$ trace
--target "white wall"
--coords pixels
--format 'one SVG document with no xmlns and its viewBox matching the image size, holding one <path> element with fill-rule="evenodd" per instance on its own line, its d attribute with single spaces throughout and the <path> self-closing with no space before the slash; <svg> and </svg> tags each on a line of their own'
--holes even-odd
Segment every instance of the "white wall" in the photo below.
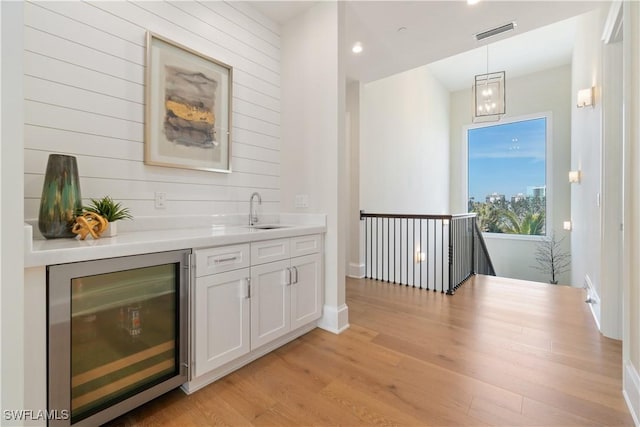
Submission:
<svg viewBox="0 0 640 427">
<path fill-rule="evenodd" d="M 640 186 L 640 83 L 637 77 L 640 72 L 640 60 L 637 53 L 640 49 L 640 5 L 636 2 L 624 2 L 624 84 L 625 104 L 624 118 L 625 122 L 624 147 L 625 164 L 624 213 L 624 257 L 623 261 L 624 295 L 623 348 L 623 389 L 630 409 L 635 418 L 636 425 L 640 425 L 640 265 L 638 261 L 640 253 Z"/>
<path fill-rule="evenodd" d="M 23 266 L 24 262 L 23 231 L 23 211 L 22 207 L 23 189 L 22 176 L 23 172 L 22 85 L 22 29 L 23 9 L 21 4 L 16 2 L 0 2 L 0 17 L 2 62 L 0 67 L 1 107 L 0 174 L 0 231 L 1 237 L 0 256 L 1 370 L 1 406 L 3 410 L 18 410 L 23 408 L 25 400 L 23 378 L 25 369 L 24 330 L 24 293 Z M 3 425 L 16 425 L 17 421 L 5 419 L 3 415 L 0 421 Z"/>
<path fill-rule="evenodd" d="M 24 202 L 26 219 L 37 217 L 46 163 L 49 153 L 67 153 L 77 156 L 82 196 L 85 200 L 109 194 L 130 208 L 134 216 L 228 213 L 247 213 L 249 197 L 254 190 L 262 193 L 262 212 L 279 212 L 280 190 L 280 42 L 279 27 L 242 2 L 43 2 L 25 3 L 24 47 L 25 81 L 25 147 Z M 143 165 L 145 38 L 146 29 L 233 66 L 233 80 L 232 175 Z M 154 210 L 154 193 L 158 191 L 167 193 L 167 208 Z"/>
<path fill-rule="evenodd" d="M 571 80 L 571 68 L 569 65 L 510 80 L 507 72 L 506 91 L 506 118 L 538 113 L 552 112 L 552 149 L 548 156 L 552 159 L 551 182 L 546 183 L 551 189 L 550 203 L 552 207 L 550 229 L 554 229 L 559 238 L 567 234 L 563 231 L 563 221 L 570 219 L 570 189 L 567 176 L 570 164 Z M 453 212 L 467 212 L 467 193 L 465 180 L 466 160 L 464 156 L 464 146 L 466 140 L 463 134 L 463 127 L 471 124 L 471 110 L 472 96 L 470 89 L 451 93 L 451 207 Z M 498 276 L 546 282 L 550 279 L 534 268 L 536 242 L 531 240 L 518 240 L 518 238 L 491 237 L 485 233 L 488 249 Z M 569 284 L 569 274 L 560 275 L 560 284 Z M 566 238 L 566 249 L 569 250 L 569 242 Z"/>
<path fill-rule="evenodd" d="M 581 286 L 588 282 L 592 283 L 595 302 L 592 306 L 596 319 L 600 322 L 601 306 L 600 296 L 601 292 L 601 192 L 602 96 L 602 44 L 600 37 L 606 15 L 601 9 L 578 17 L 572 64 L 572 105 L 576 104 L 578 90 L 595 86 L 595 103 L 593 107 L 572 109 L 572 128 L 571 169 L 581 171 L 581 182 L 571 186 L 571 201 L 573 230 L 571 234 L 572 244 L 572 276 L 571 281 L 574 286 Z"/>
<path fill-rule="evenodd" d="M 618 340 L 622 339 L 622 315 L 623 311 L 622 300 L 623 291 L 622 282 L 622 245 L 623 195 L 621 190 L 623 186 L 623 52 L 622 31 L 618 31 L 618 37 L 607 40 L 603 45 L 602 89 L 600 99 L 602 106 L 602 123 L 603 131 L 601 157 L 602 194 L 601 199 L 602 210 L 601 221 L 601 285 L 600 294 L 603 304 L 600 311 L 600 330 L 604 335 Z M 622 3 L 613 3 L 606 22 L 615 22 L 615 18 L 622 19 Z"/>
<path fill-rule="evenodd" d="M 257 189 L 262 195 L 264 212 L 280 212 L 280 44 L 279 27 L 244 3 L 234 2 L 2 2 L 2 104 L 3 125 L 1 154 L 2 164 L 2 367 L 3 409 L 43 409 L 46 390 L 33 388 L 41 379 L 45 368 L 30 357 L 43 354 L 45 344 L 24 338 L 32 322 L 43 324 L 45 312 L 25 312 L 25 300 L 36 305 L 44 304 L 44 289 L 24 288 L 24 275 L 40 275 L 30 283 L 42 283 L 44 269 L 23 269 L 23 219 L 36 217 L 48 153 L 74 154 L 78 159 L 82 192 L 85 199 L 109 194 L 131 208 L 134 216 L 248 212 L 249 194 Z M 234 69 L 233 102 L 233 174 L 222 174 L 147 166 L 143 164 L 144 77 L 145 33 L 147 29 L 231 65 Z M 154 191 L 167 192 L 167 210 L 153 210 Z"/>
<path fill-rule="evenodd" d="M 360 181 L 360 208 L 372 213 L 438 214 L 449 213 L 449 94 L 442 84 L 433 77 L 428 68 L 424 66 L 363 85 L 361 91 Z"/>
<path fill-rule="evenodd" d="M 346 245 L 345 238 L 347 215 L 345 196 L 346 192 L 345 101 L 345 80 L 339 40 L 343 31 L 344 4 L 336 2 L 320 2 L 286 24 L 282 30 L 282 205 L 284 211 L 327 213 L 327 232 L 325 238 L 325 303 L 321 327 L 337 333 L 348 326 L 348 310 L 345 304 L 345 273 Z M 295 195 L 308 195 L 308 208 L 295 208 Z"/>
<path fill-rule="evenodd" d="M 347 198 L 349 202 L 348 213 L 348 221 L 347 244 L 348 251 L 347 262 L 347 275 L 353 277 L 364 277 L 364 264 L 360 252 L 360 225 L 359 214 L 360 206 L 359 202 L 360 184 L 360 83 L 356 81 L 347 84 L 346 103 L 347 116 L 349 119 L 347 133 L 347 153 L 348 157 L 347 161 L 348 193 Z"/>
</svg>

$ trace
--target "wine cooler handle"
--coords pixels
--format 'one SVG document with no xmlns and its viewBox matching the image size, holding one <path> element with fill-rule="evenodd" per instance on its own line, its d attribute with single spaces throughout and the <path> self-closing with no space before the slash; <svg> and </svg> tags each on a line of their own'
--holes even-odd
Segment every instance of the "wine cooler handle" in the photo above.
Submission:
<svg viewBox="0 0 640 427">
<path fill-rule="evenodd" d="M 190 252 L 186 256 L 185 275 L 184 297 L 187 303 L 181 306 L 186 308 L 186 320 L 187 326 L 179 332 L 186 335 L 186 354 L 181 355 L 181 360 L 180 367 L 182 372 L 186 373 L 188 379 L 191 379 L 191 371 L 189 365 L 192 364 L 192 358 L 195 352 L 192 351 L 192 341 L 190 332 L 194 323 L 193 314 L 191 309 L 192 301 L 192 286 L 195 282 L 193 280 L 193 275 L 195 271 L 195 259 L 193 254 Z"/>
</svg>

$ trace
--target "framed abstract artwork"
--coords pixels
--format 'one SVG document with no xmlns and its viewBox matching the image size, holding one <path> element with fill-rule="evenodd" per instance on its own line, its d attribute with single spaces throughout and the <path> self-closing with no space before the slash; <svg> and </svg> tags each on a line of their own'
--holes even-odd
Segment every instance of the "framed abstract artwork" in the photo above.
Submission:
<svg viewBox="0 0 640 427">
<path fill-rule="evenodd" d="M 232 67 L 151 32 L 147 32 L 146 43 L 147 48 L 145 90 L 145 164 L 161 166 L 229 173 L 231 169 L 231 110 L 232 88 Z"/>
</svg>

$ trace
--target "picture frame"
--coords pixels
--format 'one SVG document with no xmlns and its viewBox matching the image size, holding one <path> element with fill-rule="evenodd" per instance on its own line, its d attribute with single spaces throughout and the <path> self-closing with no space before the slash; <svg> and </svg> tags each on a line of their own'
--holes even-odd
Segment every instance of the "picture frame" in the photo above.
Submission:
<svg viewBox="0 0 640 427">
<path fill-rule="evenodd" d="M 231 172 L 232 81 L 233 69 L 228 65 L 147 30 L 146 41 L 145 112 L 144 163 L 150 165 L 227 173 Z"/>
</svg>

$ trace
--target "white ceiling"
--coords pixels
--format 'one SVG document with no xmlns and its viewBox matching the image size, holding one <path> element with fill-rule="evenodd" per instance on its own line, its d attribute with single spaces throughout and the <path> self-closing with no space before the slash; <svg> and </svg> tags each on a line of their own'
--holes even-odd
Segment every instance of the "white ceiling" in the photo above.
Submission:
<svg viewBox="0 0 640 427">
<path fill-rule="evenodd" d="M 428 67 L 437 79 L 450 91 L 455 91 L 471 87 L 475 75 L 498 71 L 505 71 L 507 78 L 517 77 L 540 71 L 557 67 L 571 63 L 573 49 L 578 18 L 574 17 L 487 45 L 431 63 Z"/>
<path fill-rule="evenodd" d="M 317 1 L 300 0 L 282 1 L 258 1 L 248 1 L 246 2 L 276 23 L 282 25 L 294 17 L 312 7 Z"/>
<path fill-rule="evenodd" d="M 346 34 L 343 48 L 346 52 L 346 70 L 348 79 L 366 82 L 375 80 L 427 64 L 440 80 L 452 91 L 468 86 L 473 75 L 486 72 L 486 45 L 490 42 L 489 53 L 490 68 L 497 71 L 505 70 L 510 77 L 569 63 L 576 23 L 574 19 L 558 25 L 551 25 L 610 3 L 601 1 L 532 1 L 518 0 L 504 1 L 484 0 L 470 7 L 466 1 L 365 1 L 353 0 L 346 2 Z M 251 5 L 281 25 L 315 5 L 317 1 L 250 1 Z M 518 22 L 516 30 L 479 42 L 475 42 L 474 34 L 512 21 Z M 362 43 L 364 50 L 360 55 L 351 54 L 351 47 L 357 40 Z M 436 64 L 431 63 L 450 57 L 451 58 Z M 398 32 L 399 27 L 406 27 L 405 31 Z M 541 27 L 545 28 L 530 32 Z"/>
</svg>

